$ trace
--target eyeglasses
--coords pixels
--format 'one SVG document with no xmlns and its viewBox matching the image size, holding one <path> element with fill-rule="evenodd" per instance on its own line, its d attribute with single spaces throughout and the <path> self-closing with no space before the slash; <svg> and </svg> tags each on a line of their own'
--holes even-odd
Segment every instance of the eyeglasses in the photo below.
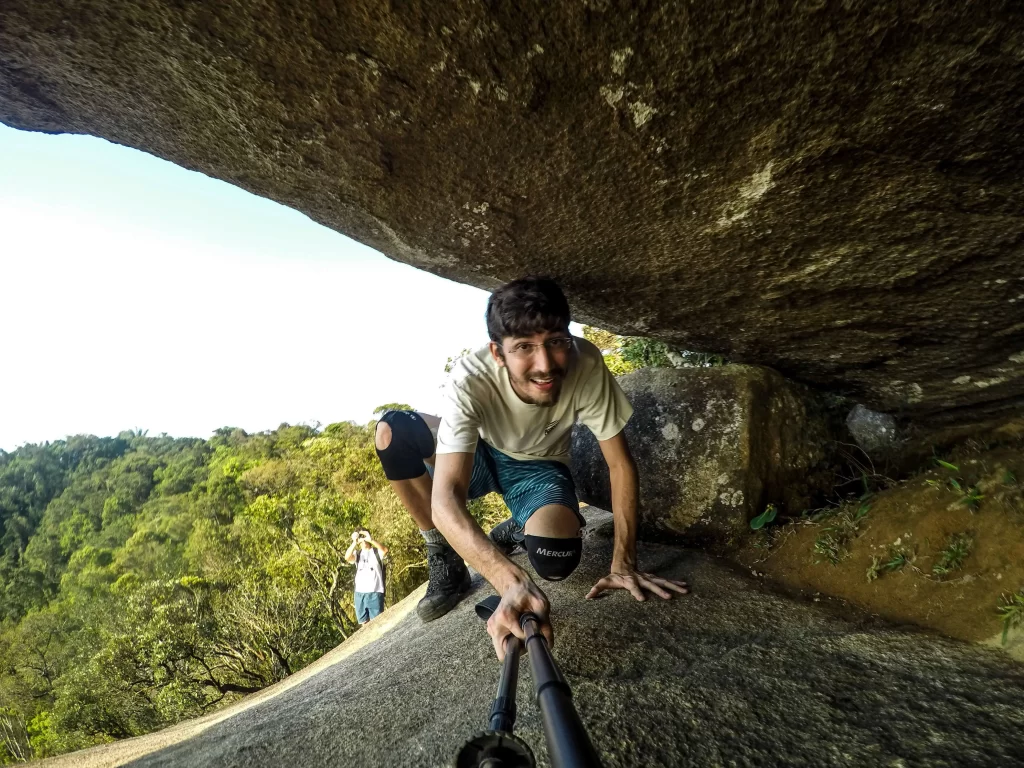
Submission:
<svg viewBox="0 0 1024 768">
<path fill-rule="evenodd" d="M 573 339 L 570 337 L 558 337 L 549 339 L 541 343 L 520 342 L 509 348 L 501 347 L 506 353 L 516 358 L 525 359 L 532 357 L 541 347 L 545 347 L 550 353 L 563 353 L 569 351 L 573 345 Z"/>
</svg>

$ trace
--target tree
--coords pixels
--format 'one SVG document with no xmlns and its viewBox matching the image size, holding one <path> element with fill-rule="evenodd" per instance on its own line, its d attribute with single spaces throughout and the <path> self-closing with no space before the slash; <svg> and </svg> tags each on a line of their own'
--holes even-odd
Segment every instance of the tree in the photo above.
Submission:
<svg viewBox="0 0 1024 768">
<path fill-rule="evenodd" d="M 593 343 L 602 351 L 606 365 L 615 377 L 646 367 L 707 367 L 724 364 L 724 359 L 721 355 L 673 350 L 663 343 L 646 337 L 622 337 L 607 331 L 584 325 L 584 337 Z"/>
<path fill-rule="evenodd" d="M 399 403 L 389 403 L 376 407 L 373 411 L 374 416 L 380 415 L 390 410 L 414 410 L 410 405 Z"/>
</svg>

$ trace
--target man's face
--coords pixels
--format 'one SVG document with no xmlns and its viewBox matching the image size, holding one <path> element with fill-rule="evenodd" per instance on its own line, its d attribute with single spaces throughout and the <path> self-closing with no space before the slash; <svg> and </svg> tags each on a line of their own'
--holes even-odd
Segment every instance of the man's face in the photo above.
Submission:
<svg viewBox="0 0 1024 768">
<path fill-rule="evenodd" d="M 525 337 L 504 337 L 500 346 L 491 342 L 490 351 L 499 366 L 507 368 L 510 382 L 517 395 L 526 403 L 541 406 L 552 406 L 558 401 L 564 381 L 568 373 L 574 353 L 574 347 L 561 348 L 557 341 L 572 338 L 566 329 L 557 331 L 546 331 Z"/>
</svg>

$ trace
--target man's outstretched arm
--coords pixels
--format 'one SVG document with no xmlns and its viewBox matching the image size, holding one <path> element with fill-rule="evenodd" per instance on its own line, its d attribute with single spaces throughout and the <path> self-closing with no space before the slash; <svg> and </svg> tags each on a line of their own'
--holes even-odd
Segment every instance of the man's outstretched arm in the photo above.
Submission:
<svg viewBox="0 0 1024 768">
<path fill-rule="evenodd" d="M 688 591 L 686 583 L 662 578 L 637 570 L 636 541 L 638 522 L 639 488 L 637 470 L 624 434 L 622 431 L 612 438 L 598 442 L 609 469 L 614 523 L 614 540 L 612 564 L 610 574 L 598 581 L 586 596 L 589 600 L 609 589 L 626 589 L 639 601 L 645 601 L 645 589 L 665 599 L 671 598 L 669 590 L 685 595 Z"/>
<path fill-rule="evenodd" d="M 519 616 L 525 612 L 533 612 L 541 618 L 541 631 L 553 645 L 553 636 L 548 618 L 548 601 L 526 572 L 506 557 L 483 532 L 469 513 L 467 507 L 468 492 L 474 455 L 470 453 L 437 454 L 432 495 L 432 517 L 434 524 L 459 555 L 491 584 L 502 598 L 498 608 L 488 621 L 487 628 L 499 659 L 504 659 L 504 640 L 509 633 L 525 640 L 525 633 L 519 625 Z"/>
</svg>

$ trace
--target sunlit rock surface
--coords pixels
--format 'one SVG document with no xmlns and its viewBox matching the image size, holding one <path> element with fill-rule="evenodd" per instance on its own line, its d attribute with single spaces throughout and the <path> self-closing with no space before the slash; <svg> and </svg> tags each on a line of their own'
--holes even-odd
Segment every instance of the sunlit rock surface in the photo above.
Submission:
<svg viewBox="0 0 1024 768">
<path fill-rule="evenodd" d="M 845 619 L 824 604 L 801 603 L 775 595 L 716 560 L 668 546 L 641 545 L 641 567 L 691 582 L 692 596 L 639 603 L 623 593 L 588 602 L 582 596 L 608 568 L 611 548 L 609 514 L 592 511 L 582 566 L 568 581 L 543 585 L 553 604 L 557 659 L 573 688 L 577 705 L 607 766 L 809 765 L 818 766 L 1009 766 L 1024 749 L 1024 668 L 997 651 L 859 619 Z M 473 603 L 491 591 L 481 585 L 448 616 L 423 625 L 412 610 L 418 591 L 323 660 L 319 674 L 203 728 L 153 735 L 51 761 L 52 766 L 121 765 L 118 754 L 134 754 L 133 766 L 391 766 L 441 766 L 453 757 L 465 738 L 483 730 L 500 672 L 483 625 L 473 612 Z M 539 713 L 533 701 L 528 661 L 521 666 L 517 732 L 531 744 L 541 765 L 548 765 Z M 378 636 L 360 648 L 364 633 Z"/>
<path fill-rule="evenodd" d="M 981 432 L 1021 408 L 1024 386 L 1024 19 L 1014 3 L 917 0 L 899 3 L 648 3 L 607 0 L 427 3 L 406 1 L 157 3 L 150 0 L 5 0 L 0 6 L 0 121 L 24 129 L 89 133 L 141 149 L 280 201 L 397 259 L 484 288 L 526 272 L 548 272 L 564 281 L 579 315 L 610 329 L 660 338 L 681 347 L 772 366 L 788 376 L 850 395 L 870 408 L 913 420 L 935 438 Z"/>
<path fill-rule="evenodd" d="M 814 506 L 833 486 L 834 437 L 826 421 L 822 405 L 812 393 L 785 380 L 780 374 L 762 367 L 731 365 L 709 368 L 643 369 L 618 378 L 635 411 L 624 430 L 639 471 L 641 519 L 648 533 L 686 534 L 689 541 L 725 549 L 750 531 L 748 523 L 771 503 L 792 516 Z M 573 433 L 572 456 L 573 473 L 580 499 L 603 508 L 611 508 L 608 469 L 594 436 L 585 428 L 577 428 Z"/>
</svg>

